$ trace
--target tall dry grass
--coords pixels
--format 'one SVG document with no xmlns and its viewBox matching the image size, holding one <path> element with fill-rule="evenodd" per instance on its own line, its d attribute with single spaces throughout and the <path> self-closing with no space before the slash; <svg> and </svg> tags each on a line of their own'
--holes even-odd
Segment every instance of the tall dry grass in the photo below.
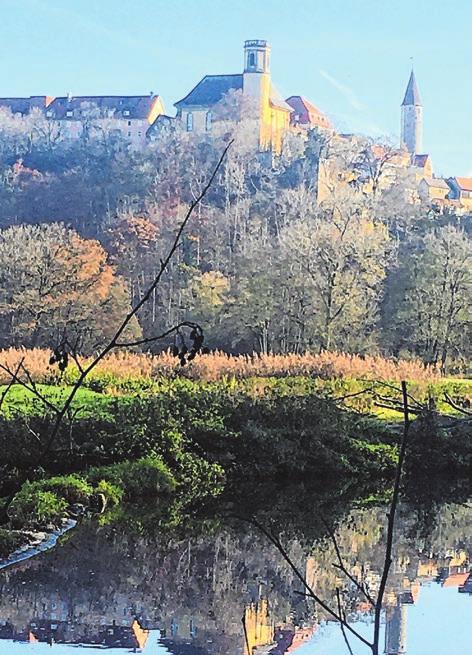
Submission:
<svg viewBox="0 0 472 655">
<path fill-rule="evenodd" d="M 378 379 L 397 381 L 401 380 L 432 381 L 439 379 L 438 372 L 416 360 L 408 361 L 369 356 L 362 357 L 345 353 L 324 352 L 320 354 L 288 355 L 249 355 L 229 356 L 221 352 L 198 357 L 191 363 L 181 370 L 177 360 L 167 352 L 157 355 L 140 354 L 131 352 L 115 352 L 102 361 L 94 371 L 94 375 L 106 375 L 118 378 L 142 378 L 173 377 L 178 372 L 191 379 L 214 381 L 226 377 L 241 379 L 258 376 L 263 377 L 278 377 L 297 376 L 320 377 L 327 379 L 335 378 Z M 36 382 L 50 382 L 57 374 L 57 368 L 49 365 L 50 351 L 39 349 L 10 349 L 0 351 L 0 364 L 4 364 L 13 369 L 20 360 L 24 357 L 24 364 Z M 5 384 L 10 380 L 6 372 L 0 371 L 0 383 Z M 73 378 L 73 368 L 66 373 L 65 380 Z"/>
</svg>

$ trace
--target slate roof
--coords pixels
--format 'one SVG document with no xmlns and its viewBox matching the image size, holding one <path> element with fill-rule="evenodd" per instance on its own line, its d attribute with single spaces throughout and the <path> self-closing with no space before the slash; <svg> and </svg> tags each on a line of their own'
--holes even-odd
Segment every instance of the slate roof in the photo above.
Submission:
<svg viewBox="0 0 472 655">
<path fill-rule="evenodd" d="M 84 106 L 91 105 L 98 108 L 103 116 L 107 117 L 129 119 L 147 119 L 157 96 L 145 95 L 147 96 L 72 96 L 56 97 L 47 108 L 47 113 L 51 112 L 50 117 L 57 119 L 67 119 L 65 118 L 77 119 L 81 117 L 80 113 Z M 66 115 L 68 111 L 73 111 L 73 116 Z"/>
<path fill-rule="evenodd" d="M 424 168 L 428 162 L 429 158 L 429 154 L 417 154 L 413 156 L 413 160 L 412 162 L 413 166 L 420 168 Z"/>
<path fill-rule="evenodd" d="M 403 106 L 410 106 L 412 105 L 417 106 L 422 106 L 422 104 L 414 73 L 414 71 L 412 70 L 407 87 L 402 105 Z"/>
<path fill-rule="evenodd" d="M 18 113 L 24 115 L 28 114 L 33 108 L 45 109 L 48 100 L 47 96 L 31 96 L 29 97 L 8 97 L 0 98 L 0 107 L 10 109 L 13 114 L 17 114 Z"/>
<path fill-rule="evenodd" d="M 174 104 L 178 108 L 192 106 L 210 106 L 219 102 L 223 97 L 227 93 L 231 90 L 238 90 L 243 88 L 243 74 L 233 74 L 231 75 L 207 75 L 191 90 L 189 94 Z"/>
<path fill-rule="evenodd" d="M 149 127 L 146 133 L 149 138 L 151 138 L 158 135 L 161 129 L 172 126 L 176 122 L 176 118 L 165 114 L 160 114 L 155 120 Z"/>
</svg>

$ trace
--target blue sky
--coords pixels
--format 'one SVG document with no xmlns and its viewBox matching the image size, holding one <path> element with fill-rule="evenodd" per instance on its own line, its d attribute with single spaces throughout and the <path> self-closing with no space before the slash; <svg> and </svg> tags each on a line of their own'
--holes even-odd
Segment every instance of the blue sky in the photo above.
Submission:
<svg viewBox="0 0 472 655">
<path fill-rule="evenodd" d="M 466 62 L 470 62 L 470 26 L 472 22 L 472 4 L 467 0 L 434 1 L 414 0 L 284 0 L 31 0 L 0 0 L 0 95 L 63 94 L 139 94 L 153 91 L 163 96 L 168 113 L 173 113 L 173 103 L 185 95 L 204 74 L 241 72 L 243 41 L 248 38 L 267 38 L 272 44 L 272 76 L 282 95 L 303 94 L 327 113 L 341 130 L 398 136 L 400 106 L 413 58 L 425 114 L 424 148 L 432 155 L 437 174 L 472 175 L 472 87 Z"/>
<path fill-rule="evenodd" d="M 437 584 L 433 583 L 427 586 L 422 586 L 417 604 L 408 607 L 407 628 L 407 655 L 463 655 L 470 651 L 469 642 L 469 632 L 472 598 L 465 594 L 459 594 L 457 588 L 443 588 Z M 330 624 L 319 631 L 312 640 L 297 651 L 297 655 L 347 655 L 347 650 L 338 624 Z M 369 655 L 370 650 L 352 637 L 350 640 L 354 655 Z M 372 639 L 372 624 L 358 623 L 356 627 L 360 633 L 368 639 Z M 381 644 L 384 638 L 384 628 L 382 627 Z"/>
</svg>

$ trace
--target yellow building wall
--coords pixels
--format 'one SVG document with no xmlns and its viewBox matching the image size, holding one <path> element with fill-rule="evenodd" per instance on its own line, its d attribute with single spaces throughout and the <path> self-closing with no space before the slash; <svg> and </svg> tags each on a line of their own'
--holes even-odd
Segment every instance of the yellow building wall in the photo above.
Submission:
<svg viewBox="0 0 472 655">
<path fill-rule="evenodd" d="M 161 115 L 165 113 L 164 105 L 163 102 L 159 96 L 156 96 L 152 104 L 149 114 L 147 118 L 149 125 L 153 124 L 160 114 Z"/>
</svg>

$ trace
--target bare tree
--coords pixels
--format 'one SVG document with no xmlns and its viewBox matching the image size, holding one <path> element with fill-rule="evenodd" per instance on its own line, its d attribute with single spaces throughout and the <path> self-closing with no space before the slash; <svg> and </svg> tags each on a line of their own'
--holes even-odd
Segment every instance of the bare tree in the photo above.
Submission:
<svg viewBox="0 0 472 655">
<path fill-rule="evenodd" d="M 141 309 L 152 297 L 173 257 L 180 245 L 182 236 L 195 209 L 199 205 L 210 189 L 232 143 L 232 140 L 226 146 L 206 183 L 202 188 L 200 192 L 190 204 L 186 213 L 178 228 L 174 239 L 165 257 L 160 262 L 160 266 L 152 282 L 144 292 L 142 296 L 133 306 L 119 325 L 111 338 L 88 363 L 83 366 L 76 350 L 76 344 L 69 344 L 66 339 L 55 351 L 52 358 L 60 367 L 65 368 L 70 356 L 75 362 L 79 372 L 77 380 L 72 387 L 61 406 L 57 406 L 46 399 L 33 380 L 31 375 L 21 361 L 14 370 L 2 365 L 1 368 L 9 373 L 11 381 L 1 399 L 2 404 L 13 382 L 20 384 L 31 392 L 51 410 L 55 417 L 52 427 L 43 444 L 38 460 L 38 464 L 42 463 L 51 450 L 57 438 L 63 422 L 68 416 L 73 418 L 72 405 L 77 394 L 88 376 L 105 357 L 114 349 L 132 347 L 161 340 L 172 334 L 181 332 L 182 328 L 189 327 L 192 331 L 191 336 L 195 349 L 199 350 L 202 344 L 202 335 L 200 327 L 194 324 L 186 322 L 173 326 L 162 333 L 149 338 L 130 341 L 122 341 L 128 327 L 138 314 Z"/>
</svg>

